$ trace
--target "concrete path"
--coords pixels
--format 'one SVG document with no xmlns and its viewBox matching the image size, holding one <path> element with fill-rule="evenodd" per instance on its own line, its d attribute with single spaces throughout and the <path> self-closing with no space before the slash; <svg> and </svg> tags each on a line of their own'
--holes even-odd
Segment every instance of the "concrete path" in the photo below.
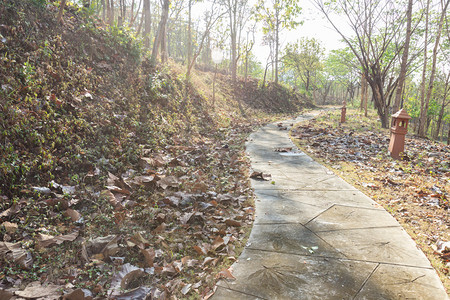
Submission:
<svg viewBox="0 0 450 300">
<path fill-rule="evenodd" d="M 449 299 L 438 276 L 423 253 L 418 249 L 415 243 L 392 216 L 368 197 L 302 152 L 279 153 L 274 150 L 280 147 L 295 147 L 288 137 L 288 130 L 279 130 L 276 124 L 270 124 L 252 134 L 247 144 L 247 150 L 251 160 L 253 170 L 271 174 L 273 180 L 267 181 L 251 180 L 256 196 L 256 218 L 247 247 L 233 266 L 233 274 L 237 280 L 221 280 L 212 299 L 406 299 Z M 310 114 L 282 123 L 288 125 L 314 117 Z"/>
</svg>

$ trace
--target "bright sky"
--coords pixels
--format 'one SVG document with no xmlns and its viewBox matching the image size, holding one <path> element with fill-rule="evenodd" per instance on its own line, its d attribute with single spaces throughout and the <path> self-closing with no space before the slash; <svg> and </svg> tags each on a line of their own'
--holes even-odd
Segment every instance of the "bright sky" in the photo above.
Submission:
<svg viewBox="0 0 450 300">
<path fill-rule="evenodd" d="M 302 12 L 298 20 L 303 20 L 303 25 L 300 25 L 295 31 L 283 32 L 280 40 L 281 44 L 281 49 L 283 49 L 288 42 L 294 42 L 302 37 L 313 37 L 319 40 L 328 52 L 328 51 L 345 47 L 345 44 L 341 42 L 341 37 L 332 27 L 319 10 L 309 1 L 301 1 L 300 5 L 302 8 Z M 261 46 L 262 34 L 260 31 L 257 37 L 258 41 L 254 49 L 254 53 L 263 64 L 264 65 L 270 52 L 269 50 L 269 46 Z M 343 24 L 344 27 L 347 27 Z"/>
</svg>

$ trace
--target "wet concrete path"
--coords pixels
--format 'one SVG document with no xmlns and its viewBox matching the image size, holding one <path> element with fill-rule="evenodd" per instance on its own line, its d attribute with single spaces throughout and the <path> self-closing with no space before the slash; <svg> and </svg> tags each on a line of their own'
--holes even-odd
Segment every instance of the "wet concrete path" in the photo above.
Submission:
<svg viewBox="0 0 450 300">
<path fill-rule="evenodd" d="M 247 246 L 233 267 L 233 274 L 237 280 L 221 280 L 212 299 L 420 299 L 449 299 L 438 276 L 421 250 L 393 217 L 368 197 L 302 152 L 295 150 L 291 153 L 281 153 L 274 150 L 281 147 L 295 147 L 289 138 L 289 130 L 279 130 L 276 124 L 270 124 L 252 134 L 247 144 L 247 151 L 250 157 L 253 170 L 271 174 L 272 181 L 252 181 L 256 196 L 256 219 Z M 296 119 L 283 122 L 284 126 L 312 118 L 314 114 L 307 114 Z"/>
</svg>

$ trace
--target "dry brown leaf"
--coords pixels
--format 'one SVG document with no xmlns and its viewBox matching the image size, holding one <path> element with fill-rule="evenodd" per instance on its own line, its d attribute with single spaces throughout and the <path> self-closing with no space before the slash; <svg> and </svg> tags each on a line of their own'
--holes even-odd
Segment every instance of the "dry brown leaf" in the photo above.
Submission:
<svg viewBox="0 0 450 300">
<path fill-rule="evenodd" d="M 63 296 L 63 300 L 84 300 L 85 298 L 85 294 L 83 290 L 79 288 Z"/>
<path fill-rule="evenodd" d="M 12 234 L 16 232 L 18 228 L 18 225 L 15 223 L 13 223 L 6 221 L 2 223 L 1 226 L 4 227 L 6 232 L 10 234 Z"/>
<path fill-rule="evenodd" d="M 183 270 L 183 265 L 181 261 L 174 261 L 173 264 L 174 269 L 179 273 Z"/>
<path fill-rule="evenodd" d="M 17 213 L 20 209 L 20 205 L 18 203 L 14 203 L 11 207 L 4 211 L 0 214 L 0 218 L 6 217 L 10 217 L 12 215 Z"/>
<path fill-rule="evenodd" d="M 0 300 L 8 300 L 12 298 L 14 294 L 12 292 L 4 290 L 5 289 L 0 289 Z"/>
<path fill-rule="evenodd" d="M 228 269 L 224 269 L 220 272 L 217 274 L 216 278 L 221 278 L 234 280 L 236 279 L 232 274 L 232 269 L 231 267 Z"/>
<path fill-rule="evenodd" d="M 100 193 L 100 197 L 102 197 L 108 201 L 112 206 L 116 207 L 120 202 L 110 190 L 104 190 Z"/>
<path fill-rule="evenodd" d="M 23 291 L 16 291 L 15 294 L 16 295 L 23 298 L 30 299 L 45 297 L 47 298 L 45 299 L 58 299 L 62 295 L 61 291 L 63 287 L 61 286 L 51 284 L 46 286 L 42 285 L 41 284 L 41 283 L 37 281 L 38 282 L 33 282 L 28 285 L 27 286 Z"/>
<path fill-rule="evenodd" d="M 197 246 L 193 246 L 193 248 L 198 254 L 202 255 L 206 255 L 207 253 L 207 252 L 204 248 L 204 247 Z"/>
<path fill-rule="evenodd" d="M 169 187 L 177 187 L 179 184 L 179 182 L 177 178 L 173 176 L 168 176 L 161 178 L 157 183 L 162 189 L 166 189 Z"/>
<path fill-rule="evenodd" d="M 4 252 L 7 254 L 6 255 L 7 259 L 11 260 L 18 264 L 22 267 L 28 269 L 32 266 L 33 262 L 32 256 L 30 252 L 24 249 L 22 249 L 22 246 L 20 242 L 14 243 L 3 242 L 3 243 L 4 244 L 0 243 L 0 252 Z M 5 246 L 7 250 L 6 252 L 5 251 Z"/>
<path fill-rule="evenodd" d="M 272 175 L 261 172 L 254 171 L 250 176 L 250 178 L 255 179 L 267 181 L 271 180 L 271 176 Z"/>
<path fill-rule="evenodd" d="M 225 243 L 223 238 L 219 236 L 217 236 L 214 241 L 212 245 L 211 251 L 212 250 L 214 251 L 221 247 L 225 246 Z"/>
<path fill-rule="evenodd" d="M 138 245 L 138 247 L 142 248 L 148 245 L 149 245 L 149 241 L 144 238 L 141 234 L 141 233 L 137 232 L 139 233 L 134 234 L 130 239 L 131 242 L 137 245 Z"/>
<path fill-rule="evenodd" d="M 81 217 L 80 213 L 77 211 L 69 208 L 65 211 L 64 216 L 68 217 L 74 222 L 78 221 Z"/>
<path fill-rule="evenodd" d="M 141 252 L 144 256 L 145 262 L 148 268 L 149 267 L 153 267 L 154 263 L 155 254 L 155 250 L 152 248 L 148 249 L 141 249 Z"/>
<path fill-rule="evenodd" d="M 38 245 L 45 248 L 53 245 L 58 244 L 58 245 L 64 242 L 65 241 L 73 241 L 78 237 L 79 233 L 78 231 L 75 231 L 71 233 L 70 234 L 57 236 L 52 236 L 44 234 L 38 234 L 37 237 Z"/>
<path fill-rule="evenodd" d="M 225 223 L 227 226 L 240 227 L 242 226 L 240 222 L 230 219 L 225 220 Z"/>
</svg>

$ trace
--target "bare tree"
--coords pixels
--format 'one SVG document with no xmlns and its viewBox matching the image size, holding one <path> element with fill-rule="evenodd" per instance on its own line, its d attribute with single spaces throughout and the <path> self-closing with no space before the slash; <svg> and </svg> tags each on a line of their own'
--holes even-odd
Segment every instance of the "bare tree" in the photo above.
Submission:
<svg viewBox="0 0 450 300">
<path fill-rule="evenodd" d="M 427 93 L 425 100 L 421 105 L 421 109 L 419 123 L 418 135 L 422 137 L 426 137 L 427 127 L 426 122 L 429 105 L 433 88 L 436 70 L 437 54 L 440 42 L 440 39 L 444 22 L 444 17 L 445 19 L 447 9 L 450 2 L 450 0 L 444 2 L 441 0 L 441 4 L 442 8 L 437 30 L 436 35 L 435 44 L 433 49 L 432 60 L 432 66 L 431 73 L 428 84 Z"/>
<path fill-rule="evenodd" d="M 236 81 L 238 56 L 239 46 L 241 32 L 244 27 L 249 15 L 248 0 L 221 0 L 226 9 L 228 15 L 229 23 L 231 46 L 230 50 L 231 52 L 231 57 L 230 66 L 232 77 L 233 82 Z"/>
<path fill-rule="evenodd" d="M 408 5 L 406 14 L 407 20 L 406 36 L 404 46 L 402 58 L 398 84 L 396 92 L 395 99 L 393 107 L 393 112 L 399 111 L 402 95 L 402 91 L 406 77 L 409 48 L 411 36 L 412 12 L 413 0 L 408 0 Z"/>
<path fill-rule="evenodd" d="M 217 21 L 220 18 L 225 14 L 219 10 L 221 9 L 217 9 L 215 1 L 213 1 L 211 5 L 211 8 L 205 12 L 205 26 L 204 31 L 200 38 L 199 45 L 190 62 L 188 62 L 188 67 L 186 75 L 186 80 L 188 81 L 190 77 L 191 71 L 194 66 L 196 62 L 197 57 L 199 56 L 204 46 L 204 45 L 206 38 L 209 34 L 213 26 Z"/>
<path fill-rule="evenodd" d="M 362 71 L 372 91 L 374 103 L 381 121 L 382 127 L 387 128 L 389 124 L 390 107 L 396 86 L 400 76 L 395 74 L 395 68 L 399 57 L 405 47 L 404 30 L 406 15 L 402 13 L 403 2 L 391 0 L 363 0 L 359 1 L 343 0 L 336 0 L 327 5 L 321 0 L 313 0 L 316 5 L 347 44 L 358 59 Z M 345 17 L 354 37 L 347 36 L 332 18 L 331 12 L 337 12 L 341 14 Z"/>
</svg>

